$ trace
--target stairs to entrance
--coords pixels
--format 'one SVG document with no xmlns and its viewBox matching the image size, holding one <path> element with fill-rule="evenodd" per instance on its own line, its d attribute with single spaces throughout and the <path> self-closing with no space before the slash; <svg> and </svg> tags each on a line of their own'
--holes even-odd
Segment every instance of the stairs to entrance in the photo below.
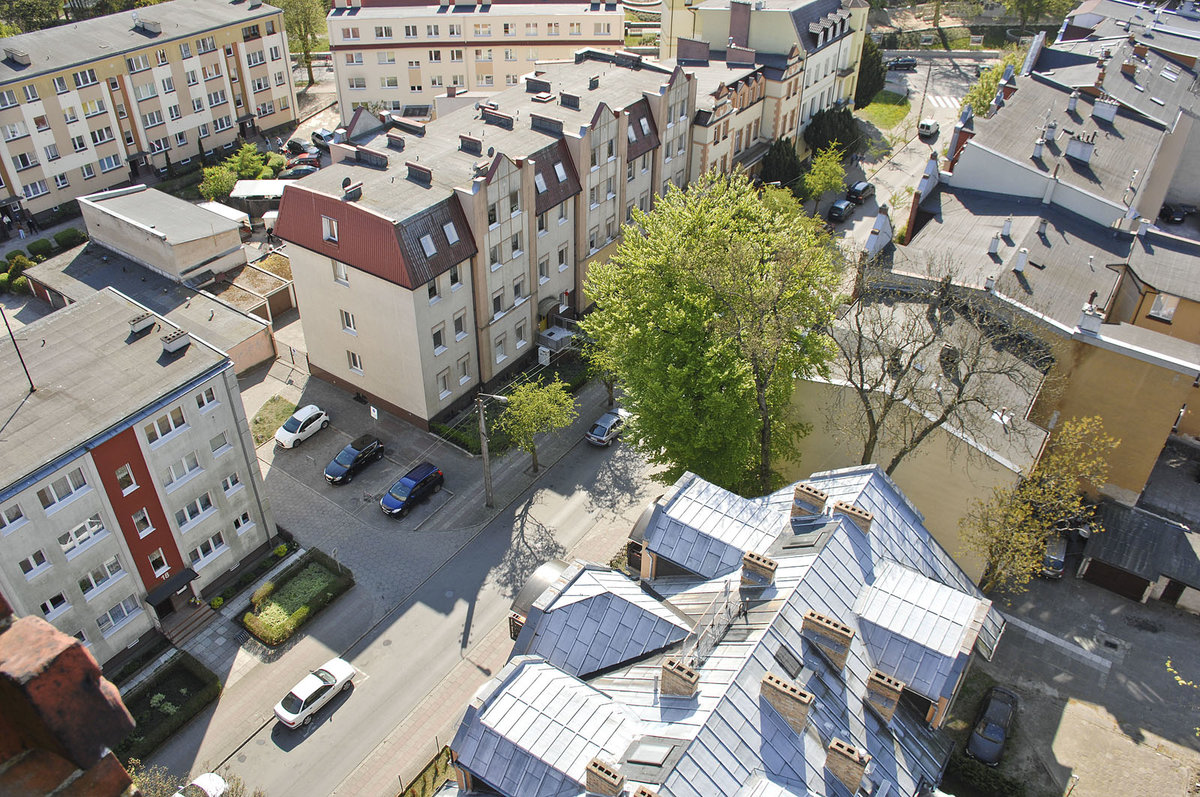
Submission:
<svg viewBox="0 0 1200 797">
<path fill-rule="evenodd" d="M 188 641 L 201 632 L 218 615 L 206 602 L 202 602 L 199 606 L 189 607 L 190 611 L 180 611 L 170 616 L 163 621 L 163 633 L 173 646 L 180 648 Z"/>
</svg>

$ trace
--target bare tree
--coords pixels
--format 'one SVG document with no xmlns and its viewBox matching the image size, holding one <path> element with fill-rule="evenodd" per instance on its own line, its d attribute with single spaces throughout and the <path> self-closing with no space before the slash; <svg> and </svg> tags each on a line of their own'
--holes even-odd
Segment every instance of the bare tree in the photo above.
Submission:
<svg viewBox="0 0 1200 797">
<path fill-rule="evenodd" d="M 930 289 L 900 293 L 868 288 L 832 332 L 839 354 L 832 369 L 834 378 L 848 389 L 839 392 L 834 423 L 844 434 L 862 440 L 861 465 L 875 461 L 881 445 L 894 451 L 885 468 L 889 475 L 936 431 L 946 426 L 964 439 L 984 439 L 996 429 L 996 423 L 1022 413 L 1042 383 L 1052 360 L 1031 330 L 1012 320 L 1002 322 L 988 315 L 979 301 L 959 295 L 947 279 Z"/>
</svg>

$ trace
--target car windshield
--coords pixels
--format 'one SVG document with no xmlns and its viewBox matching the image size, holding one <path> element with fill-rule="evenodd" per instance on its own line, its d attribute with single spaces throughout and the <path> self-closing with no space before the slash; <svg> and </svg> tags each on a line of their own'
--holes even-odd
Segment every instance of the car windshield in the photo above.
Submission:
<svg viewBox="0 0 1200 797">
<path fill-rule="evenodd" d="M 291 692 L 281 701 L 281 706 L 287 713 L 296 714 L 302 709 L 303 702 L 295 693 Z"/>
<path fill-rule="evenodd" d="M 283 429 L 288 432 L 293 433 L 297 432 L 301 424 L 300 419 L 295 415 L 293 415 L 284 422 Z"/>
<path fill-rule="evenodd" d="M 590 434 L 597 436 L 602 436 L 608 431 L 608 427 L 601 423 L 597 423 L 590 429 Z"/>
<path fill-rule="evenodd" d="M 333 684 L 336 682 L 336 678 L 329 672 L 323 669 L 316 670 L 312 673 L 323 682 L 327 684 Z"/>
<path fill-rule="evenodd" d="M 344 467 L 348 467 L 353 463 L 354 459 L 358 452 L 353 448 L 348 446 L 341 451 L 336 457 L 334 462 Z"/>
<path fill-rule="evenodd" d="M 1000 743 L 1004 741 L 1004 730 L 1000 725 L 985 720 L 980 723 L 976 730 L 977 735 L 988 741 L 995 743 Z"/>
<path fill-rule="evenodd" d="M 389 495 L 398 500 L 404 501 L 410 494 L 411 490 L 411 486 L 404 481 L 399 481 L 389 491 Z"/>
</svg>

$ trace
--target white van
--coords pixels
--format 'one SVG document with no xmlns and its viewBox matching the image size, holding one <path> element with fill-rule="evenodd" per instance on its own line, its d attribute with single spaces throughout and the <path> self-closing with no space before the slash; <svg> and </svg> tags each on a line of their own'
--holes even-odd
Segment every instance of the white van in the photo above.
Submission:
<svg viewBox="0 0 1200 797">
<path fill-rule="evenodd" d="M 918 133 L 920 137 L 925 138 L 936 136 L 939 131 L 939 126 L 937 121 L 932 119 L 924 119 L 919 122 L 918 129 Z"/>
</svg>

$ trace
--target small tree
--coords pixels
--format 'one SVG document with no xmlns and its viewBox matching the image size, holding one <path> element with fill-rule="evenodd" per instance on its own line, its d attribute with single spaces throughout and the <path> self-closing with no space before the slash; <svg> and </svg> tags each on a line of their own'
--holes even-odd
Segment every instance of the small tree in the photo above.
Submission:
<svg viewBox="0 0 1200 797">
<path fill-rule="evenodd" d="M 864 145 L 864 138 L 860 132 L 857 121 L 850 109 L 844 107 L 839 109 L 832 108 L 820 111 L 813 115 L 803 135 L 805 142 L 811 151 L 820 151 L 836 144 L 846 155 L 861 151 Z"/>
<path fill-rule="evenodd" d="M 837 146 L 831 146 L 818 152 L 813 159 L 809 170 L 803 178 L 805 192 L 808 198 L 814 201 L 814 214 L 819 215 L 821 199 L 829 192 L 841 190 L 844 186 L 845 170 L 842 161 L 842 152 Z"/>
<path fill-rule="evenodd" d="M 1025 49 L 1015 48 L 1007 51 L 1002 58 L 1001 62 L 984 70 L 976 80 L 963 98 L 962 107 L 970 106 L 974 115 L 983 116 L 988 113 L 991 103 L 997 92 L 1000 81 L 1005 71 L 1006 66 L 1012 65 L 1015 70 L 1021 66 L 1025 57 Z"/>
<path fill-rule="evenodd" d="M 537 473 L 539 469 L 536 440 L 538 434 L 559 429 L 571 424 L 577 416 L 573 397 L 567 392 L 565 383 L 557 380 L 544 385 L 540 381 L 524 384 L 514 389 L 508 396 L 508 403 L 497 425 L 512 437 L 517 448 L 531 455 L 533 472 Z"/>
<path fill-rule="evenodd" d="M 789 137 L 783 137 L 775 140 L 764 157 L 760 176 L 763 183 L 778 183 L 780 187 L 791 191 L 795 194 L 799 189 L 798 181 L 802 173 L 802 165 L 796 151 L 794 141 Z"/>
<path fill-rule="evenodd" d="M 7 0 L 0 9 L 0 13 L 5 21 L 17 26 L 23 31 L 35 31 L 56 25 L 60 20 L 62 8 L 62 0 Z"/>
<path fill-rule="evenodd" d="M 312 52 L 314 43 L 326 30 L 326 4 L 320 0 L 281 0 L 276 4 L 284 11 L 284 22 L 286 31 L 291 41 L 299 45 L 302 63 L 307 70 L 309 85 L 316 83 L 312 65 Z"/>
<path fill-rule="evenodd" d="M 229 196 L 238 180 L 237 175 L 223 164 L 215 167 L 206 167 L 203 171 L 203 178 L 198 188 L 200 195 L 210 201 L 218 201 Z"/>
<path fill-rule="evenodd" d="M 238 179 L 247 180 L 258 179 L 262 177 L 268 161 L 262 152 L 261 154 L 255 145 L 247 143 L 241 146 L 236 153 L 226 160 L 225 164 L 232 172 L 236 174 Z"/>
<path fill-rule="evenodd" d="M 886 68 L 884 64 L 881 51 L 869 35 L 864 41 L 860 61 L 860 65 L 854 105 L 856 109 L 865 107 L 870 104 L 875 95 L 885 87 L 886 81 Z"/>
</svg>

